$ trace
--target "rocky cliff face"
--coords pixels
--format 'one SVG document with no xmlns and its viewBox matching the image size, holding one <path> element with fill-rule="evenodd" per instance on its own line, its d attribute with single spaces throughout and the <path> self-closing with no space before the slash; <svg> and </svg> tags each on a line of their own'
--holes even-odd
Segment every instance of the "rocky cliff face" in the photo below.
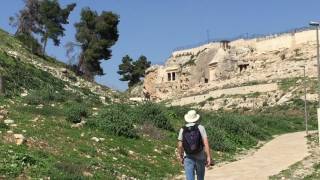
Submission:
<svg viewBox="0 0 320 180">
<path fill-rule="evenodd" d="M 196 48 L 180 51 L 173 52 L 171 56 L 166 62 L 164 66 L 154 66 L 147 70 L 147 74 L 144 83 L 145 88 L 154 100 L 170 100 L 179 101 L 186 97 L 202 94 L 208 94 L 208 92 L 229 88 L 240 87 L 245 85 L 275 83 L 279 83 L 283 80 L 290 78 L 298 78 L 303 76 L 303 66 L 306 66 L 306 75 L 311 78 L 316 76 L 316 49 L 315 32 L 312 30 L 304 30 L 306 31 L 284 34 L 279 36 L 275 35 L 262 38 L 245 40 L 241 39 L 229 42 L 225 41 L 207 44 Z M 253 93 L 257 91 L 247 92 Z M 275 91 L 271 88 L 270 91 Z M 279 89 L 279 96 L 281 94 Z"/>
</svg>

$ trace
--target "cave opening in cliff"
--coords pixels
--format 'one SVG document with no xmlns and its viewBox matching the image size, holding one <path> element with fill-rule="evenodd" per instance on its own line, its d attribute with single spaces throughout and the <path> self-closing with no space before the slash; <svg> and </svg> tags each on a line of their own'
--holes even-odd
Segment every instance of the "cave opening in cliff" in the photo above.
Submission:
<svg viewBox="0 0 320 180">
<path fill-rule="evenodd" d="M 239 69 L 240 69 L 240 73 L 248 68 L 249 64 L 240 64 L 242 65 L 238 65 Z"/>
</svg>

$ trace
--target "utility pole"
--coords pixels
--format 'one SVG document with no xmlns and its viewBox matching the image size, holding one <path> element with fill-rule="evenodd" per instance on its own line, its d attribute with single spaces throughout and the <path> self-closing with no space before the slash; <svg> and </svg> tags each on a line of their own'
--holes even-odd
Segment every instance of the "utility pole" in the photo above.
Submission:
<svg viewBox="0 0 320 180">
<path fill-rule="evenodd" d="M 306 135 L 308 135 L 308 118 L 307 107 L 306 92 L 307 94 L 306 87 L 306 67 L 305 65 L 301 67 L 303 67 L 303 73 L 304 71 L 303 75 L 304 79 L 303 78 L 304 84 L 304 111 L 305 125 Z"/>
<path fill-rule="evenodd" d="M 318 141 L 320 146 L 320 68 L 319 51 L 319 24 L 320 26 L 319 22 L 314 22 L 312 21 L 308 24 L 311 26 L 315 27 L 316 31 L 316 35 L 317 51 L 317 63 L 318 79 L 318 101 L 319 105 L 317 109 L 318 128 Z"/>
</svg>

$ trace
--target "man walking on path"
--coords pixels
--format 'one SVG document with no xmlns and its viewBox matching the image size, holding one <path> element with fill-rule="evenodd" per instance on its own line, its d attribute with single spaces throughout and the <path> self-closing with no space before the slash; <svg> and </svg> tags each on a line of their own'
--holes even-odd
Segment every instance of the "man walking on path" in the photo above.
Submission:
<svg viewBox="0 0 320 180">
<path fill-rule="evenodd" d="M 186 124 L 183 128 L 181 128 L 179 133 L 178 140 L 178 148 L 179 158 L 182 165 L 184 165 L 185 173 L 187 180 L 195 180 L 195 171 L 198 180 L 203 180 L 205 173 L 205 166 L 209 167 L 211 163 L 211 158 L 209 149 L 209 145 L 207 135 L 204 126 L 199 124 L 200 115 L 194 110 L 190 110 L 184 117 Z"/>
</svg>

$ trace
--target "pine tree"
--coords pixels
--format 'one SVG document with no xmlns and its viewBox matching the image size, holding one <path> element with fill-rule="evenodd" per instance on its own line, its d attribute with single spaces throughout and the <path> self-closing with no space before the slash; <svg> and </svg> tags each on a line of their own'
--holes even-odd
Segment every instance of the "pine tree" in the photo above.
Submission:
<svg viewBox="0 0 320 180">
<path fill-rule="evenodd" d="M 142 55 L 143 56 L 140 56 L 138 60 L 134 61 L 129 57 L 131 56 L 126 55 L 122 60 L 122 64 L 119 65 L 119 69 L 118 74 L 122 75 L 123 76 L 119 79 L 122 81 L 129 81 L 128 84 L 129 87 L 131 87 L 140 82 L 141 82 L 141 78 L 145 77 L 145 70 L 150 67 L 151 63 L 152 62 L 148 61 L 146 57 Z"/>
<path fill-rule="evenodd" d="M 10 25 L 14 27 L 17 27 L 17 29 L 15 33 L 16 36 L 24 34 L 25 35 L 31 35 L 35 30 L 37 25 L 37 21 L 40 3 L 39 4 L 39 0 L 24 0 L 25 4 L 24 8 L 23 9 L 19 11 L 20 12 L 14 16 L 16 17 L 11 17 L 9 18 L 10 22 Z"/>
<path fill-rule="evenodd" d="M 37 48 L 36 52 L 38 53 L 38 49 L 40 45 L 37 41 L 32 35 L 37 34 L 41 36 L 41 41 L 43 44 L 42 54 L 44 54 L 48 39 L 52 39 L 54 43 L 57 47 L 60 43 L 60 37 L 64 36 L 64 29 L 63 25 L 68 24 L 68 18 L 71 12 L 75 8 L 76 4 L 75 3 L 67 5 L 64 9 L 60 7 L 58 0 L 24 0 L 25 4 L 24 9 L 20 10 L 16 17 L 9 17 L 10 25 L 18 28 L 15 34 L 23 43 L 31 49 Z"/>
<path fill-rule="evenodd" d="M 122 75 L 123 76 L 119 79 L 122 81 L 130 81 L 132 79 L 133 65 L 132 63 L 133 59 L 128 55 L 127 55 L 122 58 L 122 64 L 119 65 L 119 69 L 118 74 Z"/>
<path fill-rule="evenodd" d="M 75 24 L 76 29 L 77 31 L 76 35 L 76 39 L 80 44 L 82 51 L 79 60 L 79 67 L 80 69 L 88 79 L 93 80 L 95 75 L 103 75 L 104 73 L 102 67 L 101 69 L 100 60 L 107 60 L 111 58 L 111 47 L 115 44 L 119 37 L 117 28 L 119 21 L 119 16 L 111 12 L 103 11 L 100 15 L 95 11 L 93 11 L 88 8 L 84 8 L 81 13 L 81 18 L 80 22 Z"/>
<path fill-rule="evenodd" d="M 43 53 L 44 55 L 47 44 L 48 39 L 52 39 L 54 44 L 54 45 L 59 46 L 60 42 L 60 37 L 64 36 L 64 33 L 65 29 L 62 25 L 69 24 L 68 19 L 69 16 L 71 12 L 75 8 L 76 4 L 75 3 L 67 5 L 68 6 L 64 9 L 60 7 L 59 2 L 56 0 L 42 0 L 40 3 L 39 9 L 38 26 L 35 31 L 35 33 L 38 33 L 41 37 L 41 41 L 43 44 Z"/>
</svg>

